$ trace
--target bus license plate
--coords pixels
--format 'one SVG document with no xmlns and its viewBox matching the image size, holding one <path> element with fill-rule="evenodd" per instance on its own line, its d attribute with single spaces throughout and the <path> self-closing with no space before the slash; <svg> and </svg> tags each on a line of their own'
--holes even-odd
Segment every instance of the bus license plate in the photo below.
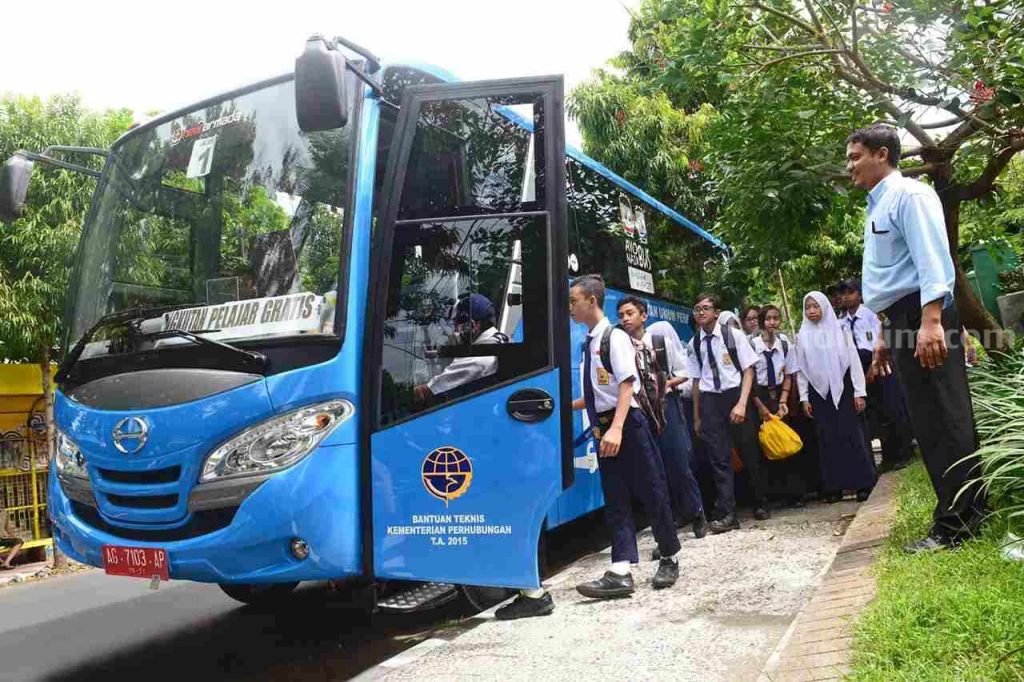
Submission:
<svg viewBox="0 0 1024 682">
<path fill-rule="evenodd" d="M 146 578 L 157 576 L 164 581 L 169 581 L 169 567 L 166 549 L 156 548 L 131 547 L 104 545 L 102 549 L 105 573 L 111 575 Z"/>
</svg>

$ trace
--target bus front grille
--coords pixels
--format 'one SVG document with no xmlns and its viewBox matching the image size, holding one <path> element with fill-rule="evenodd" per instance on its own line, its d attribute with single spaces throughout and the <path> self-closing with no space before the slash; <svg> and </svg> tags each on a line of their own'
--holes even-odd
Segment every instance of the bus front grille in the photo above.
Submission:
<svg viewBox="0 0 1024 682">
<path fill-rule="evenodd" d="M 237 511 L 237 507 L 194 512 L 185 524 L 172 528 L 128 528 L 115 525 L 105 520 L 96 508 L 73 501 L 71 501 L 72 512 L 84 523 L 98 530 L 122 539 L 150 542 L 165 542 L 183 540 L 199 537 L 222 529 L 230 525 Z"/>
<path fill-rule="evenodd" d="M 136 496 L 107 493 L 106 496 L 110 503 L 117 506 L 125 508 L 142 509 L 164 509 L 174 507 L 178 502 L 179 496 L 176 494 Z"/>
<path fill-rule="evenodd" d="M 138 471 L 116 470 L 99 467 L 98 472 L 101 477 L 109 482 L 144 485 L 170 483 L 177 482 L 181 474 L 181 466 L 175 466 L 166 468 L 148 471 Z"/>
</svg>

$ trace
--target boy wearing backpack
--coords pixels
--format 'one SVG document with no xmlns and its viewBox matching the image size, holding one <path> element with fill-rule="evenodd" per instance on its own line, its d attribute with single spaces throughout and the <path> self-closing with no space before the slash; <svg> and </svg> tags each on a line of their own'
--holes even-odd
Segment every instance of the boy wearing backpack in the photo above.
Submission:
<svg viewBox="0 0 1024 682">
<path fill-rule="evenodd" d="M 757 358 L 746 336 L 739 329 L 719 323 L 720 308 L 718 298 L 713 294 L 701 293 L 693 310 L 698 328 L 691 342 L 693 352 L 689 356 L 689 373 L 693 378 L 694 425 L 696 433 L 706 443 L 716 489 L 715 518 L 708 524 L 712 533 L 723 533 L 740 528 L 736 512 L 732 451 L 734 447 L 738 449 L 757 502 L 764 497 L 759 473 L 761 452 L 757 439 L 755 416 L 749 408 Z"/>
<path fill-rule="evenodd" d="M 599 470 L 605 502 L 605 514 L 612 542 L 612 568 L 598 579 L 577 585 L 577 591 L 585 597 L 597 599 L 630 596 L 635 590 L 629 564 L 639 562 L 632 504 L 633 496 L 643 500 L 662 558 L 653 581 L 654 589 L 671 587 L 678 578 L 678 564 L 675 557 L 680 548 L 673 520 L 665 473 L 650 424 L 634 395 L 639 380 L 633 343 L 622 329 L 612 329 L 603 311 L 605 288 L 600 275 L 585 275 L 573 281 L 570 288 L 570 314 L 575 321 L 586 325 L 588 334 L 583 346 L 581 381 L 584 396 L 573 401 L 573 409 L 585 409 L 595 438 L 599 443 Z M 602 358 L 600 341 L 609 329 L 607 363 Z"/>
<path fill-rule="evenodd" d="M 663 428 L 657 436 L 659 449 L 666 472 L 676 525 L 692 524 L 695 537 L 703 538 L 707 531 L 700 490 L 691 468 L 693 446 L 687 421 L 676 388 L 689 379 L 681 343 L 671 326 L 664 322 L 656 323 L 665 329 L 661 334 L 645 328 L 648 317 L 647 303 L 636 296 L 627 296 L 618 303 L 619 324 L 632 338 L 637 349 L 638 369 L 643 364 L 650 368 L 650 378 L 645 378 L 641 369 L 641 383 L 654 389 L 641 392 L 662 405 L 659 411 L 663 416 Z"/>
</svg>

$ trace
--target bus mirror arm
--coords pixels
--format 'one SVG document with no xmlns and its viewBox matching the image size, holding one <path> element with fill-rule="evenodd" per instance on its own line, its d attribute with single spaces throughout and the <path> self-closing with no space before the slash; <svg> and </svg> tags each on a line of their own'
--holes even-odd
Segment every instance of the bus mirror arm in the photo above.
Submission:
<svg viewBox="0 0 1024 682">
<path fill-rule="evenodd" d="M 24 150 L 17 150 L 4 164 L 0 171 L 0 222 L 7 222 L 17 219 L 23 215 L 31 173 L 36 162 L 97 178 L 101 175 L 100 171 L 84 166 L 68 162 L 52 157 L 50 153 L 88 154 L 106 157 L 108 150 L 89 147 L 63 146 L 49 146 L 40 153 Z"/>
</svg>

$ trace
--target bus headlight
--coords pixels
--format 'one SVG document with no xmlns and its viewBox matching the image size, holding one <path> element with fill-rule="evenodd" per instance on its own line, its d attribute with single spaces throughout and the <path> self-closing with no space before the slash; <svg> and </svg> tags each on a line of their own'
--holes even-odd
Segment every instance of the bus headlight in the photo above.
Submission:
<svg viewBox="0 0 1024 682">
<path fill-rule="evenodd" d="M 84 456 L 77 445 L 65 434 L 57 429 L 55 455 L 58 474 L 77 478 L 88 479 L 88 475 Z"/>
<path fill-rule="evenodd" d="M 352 404 L 344 400 L 334 400 L 305 407 L 268 420 L 238 434 L 217 448 L 206 460 L 200 479 L 201 483 L 220 479 L 269 473 L 292 466 L 313 451 L 326 436 L 355 412 Z"/>
</svg>

